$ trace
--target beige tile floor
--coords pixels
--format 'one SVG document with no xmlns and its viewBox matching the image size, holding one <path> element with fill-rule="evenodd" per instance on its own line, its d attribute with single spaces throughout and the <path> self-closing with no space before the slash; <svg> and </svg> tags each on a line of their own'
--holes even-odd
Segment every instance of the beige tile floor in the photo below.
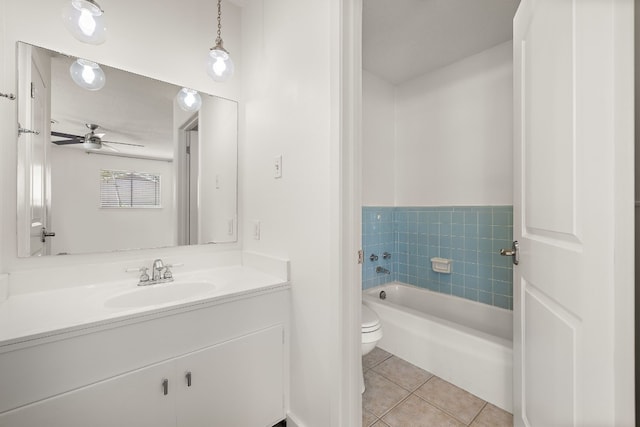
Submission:
<svg viewBox="0 0 640 427">
<path fill-rule="evenodd" d="M 366 390 L 363 396 L 363 406 L 362 427 L 426 427 L 449 426 L 500 427 L 513 426 L 512 414 L 494 406 L 464 390 L 379 348 L 362 357 Z"/>
</svg>

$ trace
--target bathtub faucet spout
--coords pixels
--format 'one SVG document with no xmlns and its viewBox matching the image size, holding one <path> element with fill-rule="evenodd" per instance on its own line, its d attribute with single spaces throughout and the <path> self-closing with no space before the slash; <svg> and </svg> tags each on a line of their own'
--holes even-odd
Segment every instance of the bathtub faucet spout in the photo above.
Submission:
<svg viewBox="0 0 640 427">
<path fill-rule="evenodd" d="M 381 266 L 377 266 L 376 269 L 376 273 L 378 273 L 391 274 L 390 270 L 387 269 Z"/>
</svg>

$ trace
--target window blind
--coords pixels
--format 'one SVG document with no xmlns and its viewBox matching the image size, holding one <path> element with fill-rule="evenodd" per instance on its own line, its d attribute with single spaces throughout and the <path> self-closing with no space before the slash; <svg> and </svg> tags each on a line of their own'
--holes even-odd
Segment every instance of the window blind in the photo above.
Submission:
<svg viewBox="0 0 640 427">
<path fill-rule="evenodd" d="M 100 199 L 100 208 L 161 208 L 160 182 L 160 175 L 131 171 L 101 170 Z"/>
</svg>

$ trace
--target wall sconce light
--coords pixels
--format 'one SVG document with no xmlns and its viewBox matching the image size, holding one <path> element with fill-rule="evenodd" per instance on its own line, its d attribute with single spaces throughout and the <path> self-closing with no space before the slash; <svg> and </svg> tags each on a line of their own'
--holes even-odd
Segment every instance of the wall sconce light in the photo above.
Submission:
<svg viewBox="0 0 640 427">
<path fill-rule="evenodd" d="M 197 91 L 190 89 L 186 88 L 182 88 L 178 93 L 176 98 L 179 106 L 181 109 L 187 112 L 194 112 L 199 110 L 202 104 L 202 100 L 200 95 Z"/>
<path fill-rule="evenodd" d="M 63 21 L 66 27 L 76 39 L 85 43 L 98 45 L 104 43 L 106 39 L 106 30 L 104 12 L 95 0 L 70 0 L 63 9 L 62 14 Z"/>
<path fill-rule="evenodd" d="M 96 91 L 102 89 L 106 82 L 106 77 L 103 71 L 97 63 L 79 58 L 70 65 L 70 74 L 72 79 L 78 86 L 91 91 Z"/>
<path fill-rule="evenodd" d="M 233 75 L 234 69 L 234 65 L 227 50 L 223 46 L 223 41 L 221 37 L 221 0 L 217 1 L 218 14 L 217 19 L 218 23 L 217 36 L 215 43 L 215 46 L 210 49 L 207 60 L 207 72 L 212 79 L 219 82 L 223 82 L 229 79 Z"/>
</svg>

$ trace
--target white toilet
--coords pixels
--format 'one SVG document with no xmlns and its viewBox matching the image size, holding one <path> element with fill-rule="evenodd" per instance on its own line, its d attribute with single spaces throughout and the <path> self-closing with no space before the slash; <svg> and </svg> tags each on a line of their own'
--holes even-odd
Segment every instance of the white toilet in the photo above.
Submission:
<svg viewBox="0 0 640 427">
<path fill-rule="evenodd" d="M 380 320 L 376 313 L 364 304 L 362 304 L 361 314 L 362 320 L 361 332 L 362 350 L 362 356 L 366 355 L 374 349 L 377 343 L 383 337 L 381 324 Z M 361 374 L 361 392 L 365 392 L 365 387 L 363 374 Z"/>
</svg>

